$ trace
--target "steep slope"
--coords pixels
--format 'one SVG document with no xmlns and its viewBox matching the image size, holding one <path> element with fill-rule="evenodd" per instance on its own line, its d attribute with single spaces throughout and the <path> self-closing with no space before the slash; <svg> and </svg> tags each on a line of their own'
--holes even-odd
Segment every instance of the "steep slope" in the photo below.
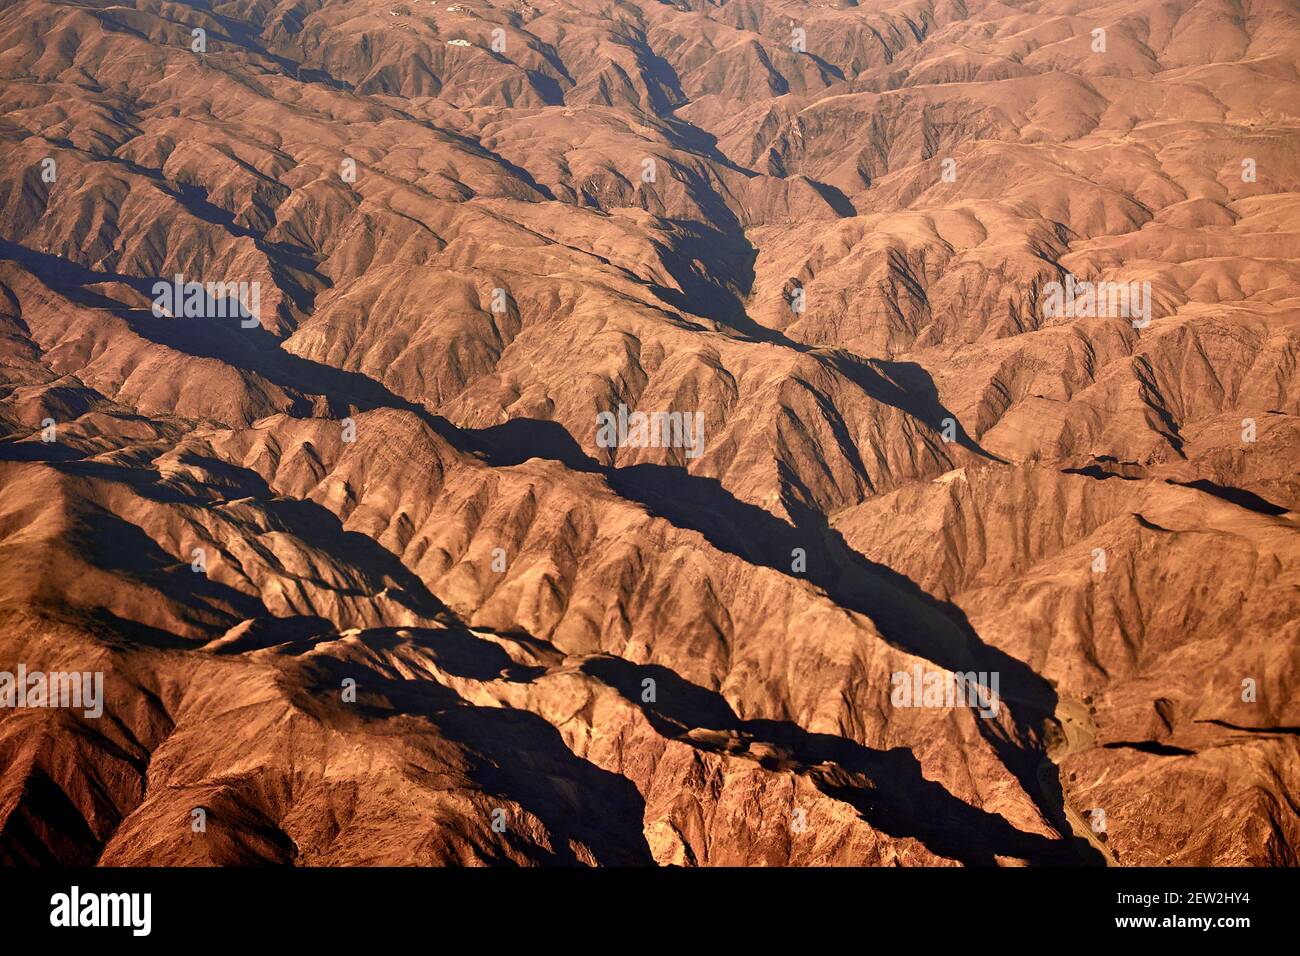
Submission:
<svg viewBox="0 0 1300 956">
<path fill-rule="evenodd" d="M 1296 864 L 1300 845 L 1300 698 L 1300 72 L 1300 14 L 1285 0 L 1254 2 L 716 2 L 196 2 L 20 0 L 0 18 L 0 617 L 0 672 L 102 672 L 102 715 L 71 707 L 0 707 L 0 859 L 6 863 L 811 865 Z M 975 673 L 969 696 L 929 699 L 926 680 Z M 634 438 L 637 412 L 668 441 Z"/>
</svg>

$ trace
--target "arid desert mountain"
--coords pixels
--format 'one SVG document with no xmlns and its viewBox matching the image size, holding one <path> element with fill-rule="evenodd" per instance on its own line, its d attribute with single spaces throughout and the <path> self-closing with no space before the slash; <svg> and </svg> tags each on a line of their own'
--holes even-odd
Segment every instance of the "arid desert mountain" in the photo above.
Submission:
<svg viewBox="0 0 1300 956">
<path fill-rule="evenodd" d="M 1300 9 L 1293 0 L 503 0 L 13 1 L 0 14 L 0 863 L 128 865 L 1300 865 Z"/>
</svg>

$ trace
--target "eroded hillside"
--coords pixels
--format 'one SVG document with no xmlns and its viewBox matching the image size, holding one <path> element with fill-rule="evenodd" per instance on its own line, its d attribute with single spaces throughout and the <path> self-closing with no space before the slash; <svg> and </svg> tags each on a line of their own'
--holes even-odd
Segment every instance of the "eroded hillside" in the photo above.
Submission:
<svg viewBox="0 0 1300 956">
<path fill-rule="evenodd" d="M 1297 864 L 1300 829 L 1300 11 L 1288 0 L 833 2 L 658 0 L 131 2 L 21 0 L 0 11 L 0 670 L 103 673 L 102 713 L 35 705 L 0 708 L 0 862 L 194 864 Z M 973 672 L 994 699 L 922 700 L 925 680 Z M 623 426 L 637 412 L 686 423 L 665 448 L 638 441 Z"/>
</svg>

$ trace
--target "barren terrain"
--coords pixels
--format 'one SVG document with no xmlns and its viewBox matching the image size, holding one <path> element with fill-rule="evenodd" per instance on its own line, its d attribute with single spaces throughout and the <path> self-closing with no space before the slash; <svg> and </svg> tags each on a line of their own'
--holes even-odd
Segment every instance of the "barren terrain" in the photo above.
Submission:
<svg viewBox="0 0 1300 956">
<path fill-rule="evenodd" d="M 103 672 L 102 716 L 69 707 L 0 707 L 0 864 L 1297 865 L 1300 849 L 1300 11 L 1292 0 L 719 0 L 197 0 L 14 0 L 0 16 L 0 671 Z M 897 674 L 996 674 L 998 707 L 900 704 Z M 599 414 L 699 415 L 702 445 L 602 441 Z M 1146 315 L 1046 305 L 1066 281 L 1148 289 Z M 236 296 L 160 309 L 156 283 L 255 283 L 256 322 L 229 313 Z"/>
</svg>

